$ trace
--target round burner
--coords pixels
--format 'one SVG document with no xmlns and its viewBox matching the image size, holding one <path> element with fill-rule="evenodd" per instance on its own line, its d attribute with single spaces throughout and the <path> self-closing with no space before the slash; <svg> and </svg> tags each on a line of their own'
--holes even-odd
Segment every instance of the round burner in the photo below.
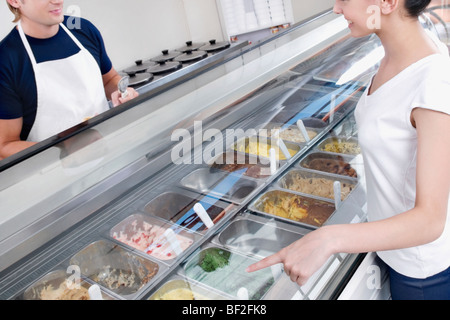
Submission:
<svg viewBox="0 0 450 320">
<path fill-rule="evenodd" d="M 157 74 L 176 71 L 182 67 L 182 66 L 181 62 L 175 61 L 160 61 L 159 64 L 149 68 L 147 71 L 153 74 Z"/>
<path fill-rule="evenodd" d="M 209 44 L 203 46 L 198 50 L 201 50 L 209 52 L 222 50 L 226 48 L 230 47 L 230 43 L 225 41 L 223 42 L 216 42 L 216 40 L 214 39 L 209 41 Z"/>
<path fill-rule="evenodd" d="M 136 72 L 134 73 L 130 73 L 128 74 L 130 78 L 129 79 L 129 86 L 134 86 L 139 85 L 150 81 L 154 78 L 153 74 L 145 72 L 141 72 L 137 73 Z"/>
<path fill-rule="evenodd" d="M 137 60 L 136 62 L 135 60 L 135 65 L 131 67 L 125 69 L 122 71 L 128 74 L 133 73 L 137 73 L 144 72 L 150 67 L 155 65 L 157 63 L 149 61 L 144 63 L 143 62 L 142 60 Z"/>
<path fill-rule="evenodd" d="M 162 53 L 162 55 L 157 56 L 149 60 L 157 62 L 165 61 L 169 61 L 172 60 L 176 57 L 180 55 L 181 53 L 177 51 L 173 52 L 169 52 L 169 50 L 163 50 Z"/>
<path fill-rule="evenodd" d="M 187 41 L 186 44 L 187 45 L 177 49 L 175 50 L 178 51 L 185 53 L 189 51 L 192 51 L 197 50 L 201 47 L 205 45 L 205 43 L 194 43 L 191 41 Z"/>
<path fill-rule="evenodd" d="M 179 56 L 174 59 L 176 61 L 182 62 L 183 63 L 190 62 L 202 59 L 208 56 L 206 51 L 194 51 L 188 50 L 190 51 L 187 51 L 183 54 Z"/>
</svg>

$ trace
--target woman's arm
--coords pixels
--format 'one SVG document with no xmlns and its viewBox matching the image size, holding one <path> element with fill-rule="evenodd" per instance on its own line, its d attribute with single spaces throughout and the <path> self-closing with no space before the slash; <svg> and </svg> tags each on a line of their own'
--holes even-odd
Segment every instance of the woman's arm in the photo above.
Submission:
<svg viewBox="0 0 450 320">
<path fill-rule="evenodd" d="M 247 271 L 252 272 L 279 263 L 283 263 L 285 271 L 293 281 L 301 285 L 305 284 L 309 277 L 323 265 L 332 254 L 339 253 L 356 253 L 392 250 L 422 245 L 434 241 L 442 234 L 446 221 L 448 200 L 450 189 L 450 116 L 439 112 L 422 109 L 415 109 L 413 114 L 418 136 L 417 175 L 416 203 L 413 209 L 384 220 L 365 223 L 326 226 L 308 234 L 299 240 L 275 254 L 249 267 Z"/>
</svg>

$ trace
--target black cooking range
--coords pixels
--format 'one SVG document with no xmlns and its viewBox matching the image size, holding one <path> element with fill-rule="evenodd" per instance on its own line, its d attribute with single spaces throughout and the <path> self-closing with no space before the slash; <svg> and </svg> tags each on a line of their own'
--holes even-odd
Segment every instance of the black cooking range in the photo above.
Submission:
<svg viewBox="0 0 450 320">
<path fill-rule="evenodd" d="M 141 92 L 153 89 L 154 87 L 195 71 L 211 63 L 218 61 L 232 52 L 241 48 L 248 44 L 248 42 L 236 43 L 231 44 L 225 41 L 219 42 L 215 40 L 211 40 L 207 42 L 197 42 L 187 41 L 183 46 L 173 50 L 162 50 L 161 54 L 145 60 L 139 60 L 129 67 L 121 71 L 121 75 L 126 75 L 130 76 L 129 83 L 130 86 Z"/>
</svg>

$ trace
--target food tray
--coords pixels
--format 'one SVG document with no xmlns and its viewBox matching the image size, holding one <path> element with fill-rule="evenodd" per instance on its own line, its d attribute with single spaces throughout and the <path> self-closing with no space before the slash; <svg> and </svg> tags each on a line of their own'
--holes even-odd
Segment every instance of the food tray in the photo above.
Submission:
<svg viewBox="0 0 450 320">
<path fill-rule="evenodd" d="M 358 182 L 353 179 L 309 170 L 305 169 L 291 169 L 277 181 L 277 185 L 281 188 L 326 199 L 334 200 L 334 184 L 336 181 L 340 183 L 341 191 L 341 200 L 344 201 L 357 186 Z"/>
<path fill-rule="evenodd" d="M 180 182 L 182 186 L 191 190 L 205 194 L 212 197 L 233 202 L 239 204 L 241 203 L 251 196 L 261 183 L 257 180 L 243 177 L 237 174 L 233 175 L 220 170 L 209 168 L 205 168 L 197 169 L 185 177 Z"/>
<path fill-rule="evenodd" d="M 149 300 L 229 300 L 230 298 L 223 294 L 220 294 L 197 283 L 191 282 L 179 276 L 173 276 L 173 277 L 161 285 L 149 298 Z"/>
<path fill-rule="evenodd" d="M 262 180 L 267 179 L 270 175 L 270 167 L 268 159 L 258 159 L 258 157 L 253 156 L 235 151 L 227 151 L 226 153 L 222 153 L 209 163 L 209 166 L 213 169 L 218 169 L 227 172 L 239 174 L 243 173 L 243 176 Z"/>
<path fill-rule="evenodd" d="M 242 298 L 239 294 L 243 287 L 247 291 L 249 300 L 261 300 L 277 280 L 281 273 L 273 275 L 271 268 L 264 269 L 251 273 L 246 272 L 246 268 L 250 265 L 258 261 L 252 258 L 230 250 L 217 246 L 211 246 L 201 250 L 191 257 L 184 266 L 184 276 L 203 285 L 224 293 L 231 296 L 235 299 Z"/>
<path fill-rule="evenodd" d="M 332 215 L 335 211 L 335 205 L 331 202 L 290 192 L 283 190 L 273 188 L 264 193 L 251 203 L 249 207 L 249 210 L 284 221 L 293 223 L 310 228 L 316 228 L 322 226 Z"/>
<path fill-rule="evenodd" d="M 196 203 L 200 203 L 204 207 L 214 224 L 220 222 L 220 220 L 234 208 L 233 204 L 227 204 L 222 202 L 216 198 L 195 194 L 197 195 L 189 195 L 182 192 L 174 191 L 165 191 L 146 203 L 141 210 L 145 213 L 173 223 L 187 229 L 192 232 L 204 233 L 208 231 L 207 227 L 197 215 L 193 208 Z"/>
<path fill-rule="evenodd" d="M 112 242 L 104 240 L 99 240 L 89 245 L 73 256 L 69 264 L 79 266 L 82 274 L 88 278 L 114 293 L 130 299 L 134 298 L 139 293 L 143 290 L 145 286 L 155 280 L 161 268 L 160 264 L 149 260 L 135 254 L 127 250 Z"/>
<path fill-rule="evenodd" d="M 170 243 L 163 234 L 167 229 L 171 229 L 175 236 L 180 249 L 182 253 L 195 243 L 201 236 L 169 223 L 165 223 L 160 220 L 141 214 L 133 214 L 119 223 L 110 230 L 110 237 L 133 249 L 135 249 L 167 264 L 173 264 L 178 257 L 177 252 L 178 249 L 174 249 Z"/>
<path fill-rule="evenodd" d="M 279 147 L 277 146 L 275 141 L 269 138 L 262 136 L 252 136 L 254 137 L 249 137 L 238 140 L 232 147 L 233 150 L 248 154 L 252 156 L 256 156 L 262 159 L 269 159 L 269 149 L 274 148 L 276 152 L 276 159 L 279 161 L 284 161 L 288 160 Z M 300 145 L 288 142 L 284 142 L 287 148 L 291 157 L 295 156 L 301 149 Z"/>
<path fill-rule="evenodd" d="M 273 220 L 265 222 L 261 222 L 248 218 L 241 218 L 233 221 L 222 231 L 219 234 L 213 241 L 226 248 L 232 249 L 248 255 L 251 254 L 263 258 L 275 253 L 299 239 L 311 230 L 301 228 L 297 228 L 296 232 L 277 226 L 277 222 Z"/>
<path fill-rule="evenodd" d="M 328 137 L 318 145 L 317 148 L 319 151 L 335 153 L 354 155 L 357 155 L 361 153 L 360 147 L 357 138 L 335 137 Z"/>
<path fill-rule="evenodd" d="M 77 279 L 69 272 L 61 269 L 50 272 L 34 283 L 25 290 L 23 294 L 23 299 L 28 300 L 90 300 L 88 289 L 92 285 L 81 279 Z M 102 298 L 105 300 L 112 300 L 115 298 L 101 290 Z"/>
<path fill-rule="evenodd" d="M 262 128 L 267 130 L 267 136 L 270 137 L 272 136 L 272 130 L 278 129 L 280 130 L 279 137 L 285 141 L 302 145 L 303 147 L 307 142 L 303 134 L 296 124 L 292 125 L 287 125 L 280 123 L 269 123 Z M 304 126 L 308 134 L 309 139 L 312 140 L 320 133 L 320 130 L 316 128 L 311 128 Z M 259 131 L 259 135 L 264 135 L 263 132 Z"/>
<path fill-rule="evenodd" d="M 329 173 L 352 178 L 358 178 L 357 171 L 352 167 L 351 162 L 354 156 L 346 155 L 341 155 L 322 152 L 312 152 L 299 161 L 298 165 L 302 168 Z"/>
<path fill-rule="evenodd" d="M 274 122 L 279 123 L 292 124 L 296 123 L 295 118 L 295 117 L 299 115 L 299 109 L 285 109 L 277 114 L 272 120 Z M 329 125 L 329 123 L 318 118 L 307 116 L 301 118 L 305 126 L 309 128 L 313 128 L 318 130 L 322 130 L 323 129 Z"/>
</svg>

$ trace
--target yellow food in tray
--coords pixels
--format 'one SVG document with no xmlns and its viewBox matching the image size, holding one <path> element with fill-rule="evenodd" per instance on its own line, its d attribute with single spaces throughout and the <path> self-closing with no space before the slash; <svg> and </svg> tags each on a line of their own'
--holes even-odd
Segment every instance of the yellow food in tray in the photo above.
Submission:
<svg viewBox="0 0 450 320">
<path fill-rule="evenodd" d="M 300 129 L 293 127 L 289 127 L 285 129 L 281 127 L 274 127 L 270 129 L 267 129 L 267 136 L 272 136 L 272 132 L 278 131 L 279 133 L 279 137 L 284 140 L 293 142 L 298 143 L 303 143 L 307 142 L 303 134 L 300 130 Z M 310 130 L 307 129 L 307 133 L 310 139 L 312 139 L 316 137 L 317 136 L 317 132 Z M 262 132 L 259 134 L 263 134 L 263 130 Z"/>
<path fill-rule="evenodd" d="M 255 155 L 268 158 L 270 157 L 270 150 L 272 147 L 275 151 L 277 161 L 278 160 L 286 160 L 286 157 L 278 146 L 269 144 L 264 142 L 253 140 L 249 140 L 249 141 L 237 143 L 234 148 L 236 151 L 243 152 L 248 154 Z M 294 156 L 298 151 L 291 148 L 287 147 L 288 151 L 291 156 Z"/>
<path fill-rule="evenodd" d="M 202 295 L 196 293 L 187 288 L 178 288 L 169 291 L 159 297 L 159 300 L 208 300 L 210 299 Z"/>
<path fill-rule="evenodd" d="M 304 219 L 308 216 L 306 208 L 301 205 L 300 201 L 293 197 L 284 197 L 275 202 L 270 201 L 266 201 L 264 207 L 264 211 L 268 213 L 274 214 L 281 217 L 297 221 Z"/>
<path fill-rule="evenodd" d="M 271 191 L 262 196 L 260 203 L 256 205 L 256 208 L 263 212 L 275 215 L 279 217 L 316 226 L 319 226 L 323 225 L 335 210 L 334 205 L 326 202 L 305 197 L 287 192 L 279 191 Z"/>
<path fill-rule="evenodd" d="M 343 141 L 333 140 L 329 142 L 324 144 L 321 148 L 322 151 L 332 152 L 335 153 L 354 154 L 358 154 L 361 152 L 358 143 L 349 141 Z"/>
</svg>

